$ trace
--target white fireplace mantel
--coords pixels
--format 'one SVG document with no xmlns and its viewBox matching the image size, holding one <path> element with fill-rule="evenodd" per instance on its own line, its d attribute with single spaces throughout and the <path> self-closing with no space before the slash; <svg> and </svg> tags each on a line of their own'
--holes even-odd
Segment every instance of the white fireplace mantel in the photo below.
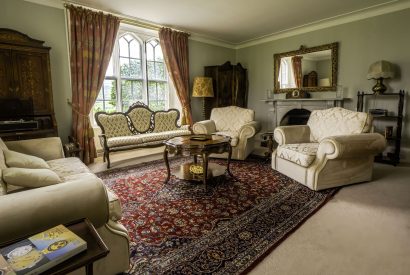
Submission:
<svg viewBox="0 0 410 275">
<path fill-rule="evenodd" d="M 288 99 L 269 99 L 261 100 L 272 105 L 274 107 L 268 111 L 274 112 L 273 113 L 272 121 L 273 125 L 273 129 L 278 126 L 280 126 L 280 123 L 284 116 L 290 111 L 294 109 L 305 109 L 309 111 L 317 110 L 321 109 L 325 109 L 337 106 L 343 107 L 343 101 L 348 98 L 297 98 L 293 99 L 292 97 Z"/>
</svg>

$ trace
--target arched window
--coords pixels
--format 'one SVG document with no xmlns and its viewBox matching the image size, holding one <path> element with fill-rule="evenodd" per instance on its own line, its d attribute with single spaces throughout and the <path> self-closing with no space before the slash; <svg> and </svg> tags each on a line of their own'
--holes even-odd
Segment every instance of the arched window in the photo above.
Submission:
<svg viewBox="0 0 410 275">
<path fill-rule="evenodd" d="M 147 35 L 127 30 L 121 28 L 116 43 L 110 62 L 106 72 L 104 83 L 98 96 L 94 108 L 94 112 L 103 110 L 108 112 L 125 111 L 134 103 L 138 101 L 143 102 L 149 106 L 152 110 L 163 110 L 168 108 L 169 104 L 169 100 L 168 77 L 160 44 L 158 38 L 152 36 L 152 34 Z"/>
<path fill-rule="evenodd" d="M 149 104 L 149 108 L 157 110 L 165 109 L 166 103 L 168 99 L 167 85 L 167 79 L 165 69 L 165 65 L 163 56 L 161 48 L 158 39 L 153 39 L 146 42 L 147 60 L 148 86 Z"/>
<path fill-rule="evenodd" d="M 142 62 L 141 45 L 139 41 L 131 34 L 127 33 L 119 38 L 119 63 L 120 67 L 121 89 L 121 94 L 120 101 L 121 99 L 122 110 L 126 110 L 135 102 L 140 101 L 144 101 L 143 90 L 143 69 Z"/>
</svg>

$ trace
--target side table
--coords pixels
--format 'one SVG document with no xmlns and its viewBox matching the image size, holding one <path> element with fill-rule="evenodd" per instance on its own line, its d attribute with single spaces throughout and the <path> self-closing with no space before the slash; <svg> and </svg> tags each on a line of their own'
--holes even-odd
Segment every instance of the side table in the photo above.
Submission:
<svg viewBox="0 0 410 275">
<path fill-rule="evenodd" d="M 75 270 L 81 267 L 85 266 L 86 274 L 93 275 L 93 263 L 98 260 L 106 256 L 109 252 L 108 248 L 103 241 L 94 227 L 88 219 L 80 219 L 64 225 L 73 232 L 83 239 L 87 244 L 87 249 L 84 251 L 51 268 L 42 273 L 43 275 L 45 274 L 49 275 L 66 274 Z M 0 248 L 6 246 L 24 239 L 36 234 L 36 233 L 20 238 L 4 243 L 0 244 Z"/>
<path fill-rule="evenodd" d="M 193 162 L 188 162 L 184 164 L 178 169 L 173 171 L 173 174 L 178 178 L 186 180 L 202 181 L 206 191 L 208 178 L 219 176 L 227 172 L 229 176 L 234 177 L 230 171 L 230 165 L 232 150 L 230 143 L 231 138 L 226 136 L 216 135 L 211 135 L 207 138 L 203 140 L 195 140 L 194 137 L 199 135 L 188 135 L 186 136 L 174 137 L 164 142 L 165 147 L 163 156 L 167 170 L 167 177 L 164 183 L 167 183 L 171 176 L 171 171 L 168 158 L 168 154 L 172 154 L 176 156 L 193 156 Z M 215 163 L 208 164 L 209 155 L 213 153 L 224 153 L 228 153 L 226 169 L 220 165 Z M 193 165 L 198 165 L 198 157 L 202 157 L 202 173 L 196 174 L 190 172 L 190 167 Z"/>
<path fill-rule="evenodd" d="M 260 135 L 262 139 L 267 141 L 267 146 L 268 150 L 269 151 L 265 152 L 265 156 L 270 159 L 273 152 L 274 140 L 274 133 L 272 132 L 266 132 Z"/>
<path fill-rule="evenodd" d="M 70 136 L 68 137 L 69 143 L 63 145 L 63 148 L 65 157 L 76 157 L 81 158 L 81 155 L 83 150 L 80 145 L 74 137 Z"/>
</svg>

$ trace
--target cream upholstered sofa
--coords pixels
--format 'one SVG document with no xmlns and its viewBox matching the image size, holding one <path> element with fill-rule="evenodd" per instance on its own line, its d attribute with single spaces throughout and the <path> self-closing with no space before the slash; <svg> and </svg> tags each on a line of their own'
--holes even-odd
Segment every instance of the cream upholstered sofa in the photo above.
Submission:
<svg viewBox="0 0 410 275">
<path fill-rule="evenodd" d="M 164 141 L 173 137 L 192 134 L 188 125 L 179 126 L 177 124 L 180 114 L 177 109 L 170 109 L 166 111 L 151 111 L 144 103 L 136 102 L 124 113 L 120 112 L 111 113 L 99 112 L 95 113 L 95 119 L 103 134 L 99 136 L 101 145 L 104 150 L 103 161 L 107 160 L 107 168 L 110 168 L 110 160 L 109 156 L 110 152 L 120 151 L 145 147 L 153 147 L 162 146 Z"/>
<path fill-rule="evenodd" d="M 255 113 L 253 110 L 242 108 L 235 106 L 230 106 L 226 107 L 216 108 L 212 109 L 210 119 L 198 122 L 193 125 L 193 130 L 194 134 L 214 134 L 223 135 L 231 137 L 232 155 L 232 159 L 244 160 L 251 153 L 254 148 L 254 135 L 260 131 L 260 122 L 254 121 Z M 227 153 L 222 154 L 212 154 L 213 157 L 227 157 Z"/>
<path fill-rule="evenodd" d="M 318 190 L 360 182 L 371 181 L 374 157 L 386 147 L 386 139 L 378 133 L 369 133 L 372 128 L 372 116 L 367 113 L 352 111 L 338 107 L 322 110 L 316 110 L 311 113 L 307 125 L 289 126 L 279 126 L 274 131 L 274 138 L 279 145 L 272 155 L 272 168 L 315 190 Z"/>
<path fill-rule="evenodd" d="M 0 191 L 0 243 L 44 230 L 56 225 L 66 223 L 83 218 L 87 218 L 91 221 L 110 250 L 109 255 L 93 264 L 94 274 L 105 274 L 110 275 L 125 272 L 129 267 L 129 239 L 127 231 L 118 221 L 121 217 L 121 207 L 118 199 L 115 194 L 106 188 L 100 179 L 96 176 L 77 158 L 64 158 L 61 140 L 56 137 L 48 138 L 6 142 L 5 144 L 0 138 L 0 180 L 1 184 Z M 3 180 L 3 172 L 7 168 L 4 154 L 4 150 L 10 150 L 39 157 L 45 160 L 48 165 L 60 178 L 63 182 L 52 185 L 30 189 L 6 184 Z M 76 274 L 85 272 L 78 270 Z"/>
</svg>

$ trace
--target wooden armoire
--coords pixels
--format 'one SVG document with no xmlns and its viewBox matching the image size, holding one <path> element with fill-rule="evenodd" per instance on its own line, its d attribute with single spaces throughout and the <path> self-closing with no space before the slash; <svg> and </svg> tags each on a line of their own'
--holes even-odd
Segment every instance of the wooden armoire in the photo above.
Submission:
<svg viewBox="0 0 410 275">
<path fill-rule="evenodd" d="M 53 97 L 51 81 L 50 60 L 50 47 L 43 46 L 44 42 L 32 38 L 15 30 L 0 28 L 0 138 L 7 140 L 11 140 L 35 138 L 53 136 L 57 136 L 57 127 L 53 105 Z"/>
<path fill-rule="evenodd" d="M 214 66 L 205 66 L 205 76 L 212 77 L 213 81 L 214 97 L 209 99 L 210 108 L 219 107 L 232 106 L 247 107 L 248 94 L 248 90 L 247 69 L 243 68 L 241 64 L 233 65 L 228 61 L 222 65 Z"/>
</svg>

